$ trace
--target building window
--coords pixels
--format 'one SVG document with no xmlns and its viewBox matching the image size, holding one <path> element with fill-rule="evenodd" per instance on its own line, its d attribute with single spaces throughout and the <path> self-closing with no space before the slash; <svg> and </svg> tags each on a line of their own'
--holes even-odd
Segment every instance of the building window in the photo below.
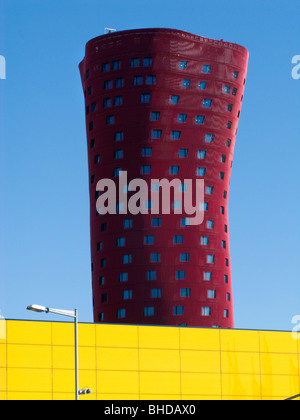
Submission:
<svg viewBox="0 0 300 420">
<path fill-rule="evenodd" d="M 123 150 L 115 150 L 114 153 L 114 158 L 115 160 L 120 159 L 124 158 L 123 157 Z"/>
<path fill-rule="evenodd" d="M 190 258 L 190 257 L 189 253 L 180 253 L 180 262 L 188 262 Z"/>
<path fill-rule="evenodd" d="M 181 131 L 172 131 L 171 134 L 171 139 L 174 140 L 179 140 L 181 136 Z"/>
<path fill-rule="evenodd" d="M 225 258 L 225 266 L 228 267 L 229 267 L 229 259 L 227 258 Z"/>
<path fill-rule="evenodd" d="M 173 104 L 178 104 L 179 102 L 180 96 L 176 95 L 172 95 L 170 99 L 170 103 Z"/>
<path fill-rule="evenodd" d="M 161 218 L 153 218 L 152 221 L 152 227 L 160 227 L 161 225 Z"/>
<path fill-rule="evenodd" d="M 100 314 L 99 312 L 98 318 L 99 323 L 100 322 L 104 321 L 104 313 L 102 312 Z"/>
<path fill-rule="evenodd" d="M 142 150 L 142 156 L 145 157 L 151 157 L 152 155 L 152 148 L 150 147 L 144 147 Z"/>
<path fill-rule="evenodd" d="M 190 218 L 182 218 L 181 221 L 181 227 L 189 227 L 190 225 Z"/>
<path fill-rule="evenodd" d="M 114 60 L 112 63 L 112 70 L 119 70 L 121 68 L 121 64 L 120 60 Z"/>
<path fill-rule="evenodd" d="M 228 104 L 227 106 L 227 110 L 228 112 L 232 112 L 233 106 L 233 104 Z"/>
<path fill-rule="evenodd" d="M 123 87 L 124 85 L 124 79 L 122 78 L 117 78 L 115 81 L 115 87 L 118 88 Z"/>
<path fill-rule="evenodd" d="M 160 253 L 151 253 L 151 262 L 160 262 Z"/>
<path fill-rule="evenodd" d="M 87 70 L 86 73 L 86 79 L 88 79 L 90 74 L 90 70 Z"/>
<path fill-rule="evenodd" d="M 198 85 L 199 90 L 205 90 L 207 86 L 207 82 L 201 81 L 200 81 Z"/>
<path fill-rule="evenodd" d="M 227 284 L 228 284 L 229 280 L 229 279 L 228 275 L 224 275 L 224 283 Z"/>
<path fill-rule="evenodd" d="M 202 316 L 207 316 L 207 317 L 211 315 L 211 308 L 209 307 L 202 307 Z"/>
<path fill-rule="evenodd" d="M 191 80 L 189 79 L 184 79 L 182 86 L 185 88 L 189 88 L 190 86 Z"/>
<path fill-rule="evenodd" d="M 206 194 L 208 195 L 212 195 L 214 190 L 214 187 L 212 186 L 207 186 L 206 189 Z"/>
<path fill-rule="evenodd" d="M 203 107 L 206 108 L 210 108 L 212 104 L 212 100 L 210 99 L 204 99 L 203 102 Z"/>
<path fill-rule="evenodd" d="M 216 290 L 208 290 L 208 298 L 211 299 L 216 299 Z"/>
<path fill-rule="evenodd" d="M 222 248 L 226 249 L 226 241 L 222 240 Z"/>
<path fill-rule="evenodd" d="M 90 96 L 92 92 L 92 88 L 90 85 L 87 89 L 87 95 Z"/>
<path fill-rule="evenodd" d="M 100 286 L 104 285 L 105 279 L 103 276 L 100 276 L 99 279 L 99 284 Z"/>
<path fill-rule="evenodd" d="M 201 245 L 204 246 L 208 246 L 209 244 L 209 238 L 207 237 L 201 237 Z"/>
<path fill-rule="evenodd" d="M 133 224 L 133 220 L 131 219 L 125 219 L 124 222 L 124 229 L 128 229 L 132 228 Z"/>
<path fill-rule="evenodd" d="M 229 312 L 226 308 L 224 311 L 224 318 L 229 318 Z"/>
<path fill-rule="evenodd" d="M 179 166 L 171 166 L 170 169 L 170 174 L 173 175 L 177 175 L 179 172 Z"/>
<path fill-rule="evenodd" d="M 207 223 L 207 229 L 213 229 L 214 227 L 214 222 L 210 220 L 208 220 Z"/>
<path fill-rule="evenodd" d="M 230 93 L 231 87 L 229 85 L 225 85 L 223 88 L 223 93 L 228 94 Z"/>
<path fill-rule="evenodd" d="M 103 108 L 106 108 L 111 107 L 111 99 L 109 98 L 107 98 L 103 100 Z"/>
<path fill-rule="evenodd" d="M 116 242 L 116 246 L 119 247 L 124 247 L 125 245 L 125 238 L 117 238 Z"/>
<path fill-rule="evenodd" d="M 110 68 L 109 65 L 109 63 L 103 63 L 102 66 L 102 72 L 108 72 Z"/>
<path fill-rule="evenodd" d="M 205 177 L 206 172 L 206 168 L 202 167 L 198 167 L 200 168 L 197 168 L 197 176 L 203 177 L 204 175 Z"/>
<path fill-rule="evenodd" d="M 141 97 L 141 103 L 150 103 L 151 95 L 149 94 L 142 94 Z"/>
<path fill-rule="evenodd" d="M 201 210 L 204 211 L 208 211 L 208 203 L 206 202 L 202 203 L 201 204 Z"/>
<path fill-rule="evenodd" d="M 207 73 L 207 74 L 211 72 L 211 66 L 209 65 L 203 65 L 202 72 L 203 73 Z"/>
<path fill-rule="evenodd" d="M 162 130 L 158 130 L 156 129 L 152 131 L 152 139 L 160 139 L 162 136 Z"/>
<path fill-rule="evenodd" d="M 135 76 L 133 80 L 133 85 L 138 86 L 138 85 L 142 85 L 143 83 L 143 77 L 141 76 Z"/>
<path fill-rule="evenodd" d="M 156 76 L 154 75 L 148 75 L 146 79 L 146 84 L 149 85 L 155 85 L 156 83 Z"/>
<path fill-rule="evenodd" d="M 188 149 L 180 149 L 179 152 L 179 157 L 182 158 L 187 158 L 188 156 Z"/>
<path fill-rule="evenodd" d="M 124 139 L 124 133 L 122 132 L 116 132 L 114 135 L 114 141 L 119 142 L 119 141 L 123 141 Z"/>
<path fill-rule="evenodd" d="M 128 273 L 120 273 L 119 276 L 119 281 L 120 283 L 127 282 L 128 280 Z"/>
<path fill-rule="evenodd" d="M 221 157 L 221 163 L 226 163 L 227 156 L 223 154 Z"/>
<path fill-rule="evenodd" d="M 111 80 L 106 80 L 104 83 L 104 90 L 108 90 L 112 88 L 112 84 Z"/>
<path fill-rule="evenodd" d="M 215 256 L 213 255 L 207 255 L 207 263 L 210 264 L 214 264 L 215 260 Z"/>
<path fill-rule="evenodd" d="M 100 155 L 96 155 L 94 161 L 95 164 L 99 164 L 100 162 Z"/>
<path fill-rule="evenodd" d="M 92 122 L 90 122 L 89 125 L 89 131 L 92 131 L 94 127 L 94 123 Z"/>
<path fill-rule="evenodd" d="M 212 272 L 206 272 L 208 271 L 204 272 L 204 281 L 211 281 L 212 279 Z"/>
<path fill-rule="evenodd" d="M 114 106 L 118 106 L 122 105 L 123 101 L 123 100 L 122 96 L 118 96 L 114 97 Z"/>
<path fill-rule="evenodd" d="M 154 243 L 154 236 L 150 235 L 146 235 L 144 238 L 144 244 L 147 245 L 153 245 Z"/>
<path fill-rule="evenodd" d="M 102 244 L 103 246 L 102 242 L 98 242 L 97 245 L 97 251 L 103 250 L 102 249 Z"/>
<path fill-rule="evenodd" d="M 148 67 L 152 66 L 153 61 L 152 57 L 145 57 L 143 60 L 143 67 Z"/>
<path fill-rule="evenodd" d="M 190 297 L 191 293 L 191 289 L 189 288 L 181 288 L 180 291 L 180 296 L 183 297 Z"/>
<path fill-rule="evenodd" d="M 102 233 L 107 231 L 107 223 L 102 223 L 100 229 L 100 230 Z"/>
<path fill-rule="evenodd" d="M 145 307 L 144 310 L 144 316 L 146 317 L 150 316 L 154 316 L 154 307 Z"/>
<path fill-rule="evenodd" d="M 120 175 L 121 170 L 122 172 L 122 168 L 114 168 L 113 171 L 113 176 L 115 177 L 119 177 Z"/>
<path fill-rule="evenodd" d="M 181 114 L 183 113 L 179 114 L 178 118 L 178 122 L 186 122 L 187 118 L 187 114 Z"/>
<path fill-rule="evenodd" d="M 114 116 L 107 116 L 106 119 L 106 125 L 113 125 L 114 123 Z"/>
<path fill-rule="evenodd" d="M 230 293 L 226 293 L 226 300 L 230 302 L 231 300 L 231 294 Z"/>
<path fill-rule="evenodd" d="M 102 268 L 106 267 L 107 263 L 107 262 L 106 258 L 102 258 L 104 259 L 101 259 L 100 263 L 100 267 Z"/>
<path fill-rule="evenodd" d="M 126 309 L 118 309 L 117 313 L 117 317 L 118 319 L 122 319 L 126 317 Z"/>
<path fill-rule="evenodd" d="M 234 71 L 233 73 L 233 77 L 234 79 L 238 79 L 239 73 L 238 71 Z"/>
<path fill-rule="evenodd" d="M 173 309 L 173 315 L 183 315 L 184 309 L 184 307 L 182 306 L 174 306 Z"/>
<path fill-rule="evenodd" d="M 222 207 L 221 205 L 220 210 L 221 215 L 224 215 L 225 213 L 225 209 L 223 205 Z"/>
<path fill-rule="evenodd" d="M 95 182 L 95 175 L 92 175 L 91 178 L 91 184 L 94 184 Z"/>
<path fill-rule="evenodd" d="M 152 121 L 158 121 L 160 117 L 160 112 L 151 112 L 150 119 Z"/>
<path fill-rule="evenodd" d="M 151 289 L 151 298 L 161 298 L 161 289 L 159 288 L 157 289 Z"/>
<path fill-rule="evenodd" d="M 147 279 L 148 281 L 152 281 L 156 280 L 156 271 L 147 271 Z"/>
<path fill-rule="evenodd" d="M 228 121 L 226 127 L 227 129 L 231 129 L 232 127 L 232 122 L 230 121 Z"/>
<path fill-rule="evenodd" d="M 213 143 L 215 135 L 213 134 L 206 134 L 205 138 L 205 142 L 208 143 Z"/>
<path fill-rule="evenodd" d="M 232 93 L 233 96 L 236 96 L 237 94 L 237 88 L 233 88 Z"/>
<path fill-rule="evenodd" d="M 230 147 L 231 145 L 231 140 L 229 139 L 227 139 L 226 144 L 227 147 Z"/>
<path fill-rule="evenodd" d="M 123 264 L 128 264 L 132 263 L 132 255 L 130 254 L 126 255 L 124 255 L 123 258 Z"/>
<path fill-rule="evenodd" d="M 132 298 L 132 290 L 126 290 L 128 291 L 123 291 L 123 300 L 131 300 Z"/>
<path fill-rule="evenodd" d="M 186 61 L 181 61 L 179 67 L 181 69 L 182 69 L 186 70 L 187 68 L 187 66 L 188 62 Z"/>
<path fill-rule="evenodd" d="M 131 60 L 130 67 L 134 68 L 139 67 L 139 62 L 140 62 L 139 58 L 132 58 Z"/>
<path fill-rule="evenodd" d="M 141 169 L 141 174 L 145 174 L 144 175 L 152 173 L 151 172 L 151 165 L 143 165 Z"/>
<path fill-rule="evenodd" d="M 176 273 L 176 280 L 184 280 L 185 278 L 185 271 L 183 270 L 177 270 Z"/>
<path fill-rule="evenodd" d="M 204 124 L 205 116 L 199 115 L 197 117 L 196 115 L 195 123 L 198 124 L 202 124 L 200 125 Z"/>
<path fill-rule="evenodd" d="M 174 238 L 174 244 L 182 244 L 183 242 L 183 236 L 181 235 L 175 235 Z"/>
</svg>

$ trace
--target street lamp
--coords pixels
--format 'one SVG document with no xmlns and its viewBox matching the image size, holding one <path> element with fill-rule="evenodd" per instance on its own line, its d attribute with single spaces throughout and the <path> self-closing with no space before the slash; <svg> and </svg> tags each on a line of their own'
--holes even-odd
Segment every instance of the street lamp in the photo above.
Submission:
<svg viewBox="0 0 300 420">
<path fill-rule="evenodd" d="M 70 317 L 74 319 L 75 333 L 75 394 L 76 400 L 79 400 L 79 385 L 78 356 L 78 310 L 76 309 L 73 311 L 54 309 L 38 305 L 31 305 L 27 307 L 27 311 L 28 310 L 39 313 L 51 313 L 64 316 Z"/>
</svg>

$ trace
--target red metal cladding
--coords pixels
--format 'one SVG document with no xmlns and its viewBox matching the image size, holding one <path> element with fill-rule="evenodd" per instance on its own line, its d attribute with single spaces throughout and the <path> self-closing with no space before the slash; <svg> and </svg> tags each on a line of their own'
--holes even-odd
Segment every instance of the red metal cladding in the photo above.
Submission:
<svg viewBox="0 0 300 420">
<path fill-rule="evenodd" d="M 247 72 L 248 54 L 246 49 L 238 45 L 204 38 L 180 31 L 168 29 L 145 29 L 111 33 L 87 42 L 85 58 L 79 65 L 85 98 L 89 166 L 92 278 L 95 322 L 234 328 L 228 217 L 228 198 L 233 155 Z M 128 182 L 136 178 L 145 179 L 150 186 L 151 179 L 193 179 L 204 179 L 207 208 L 203 223 L 195 226 L 183 226 L 184 214 L 144 214 L 116 214 L 98 215 L 96 208 L 97 195 L 96 186 L 101 179 L 114 179 L 118 185 L 118 172 L 121 168 L 128 173 Z"/>
</svg>

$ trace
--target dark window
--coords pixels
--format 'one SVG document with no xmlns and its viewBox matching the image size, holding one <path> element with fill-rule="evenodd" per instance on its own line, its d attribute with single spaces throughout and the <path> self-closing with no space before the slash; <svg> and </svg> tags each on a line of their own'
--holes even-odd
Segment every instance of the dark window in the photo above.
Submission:
<svg viewBox="0 0 300 420">
<path fill-rule="evenodd" d="M 183 315 L 183 310 L 184 310 L 183 306 L 174 306 L 173 309 L 173 315 Z"/>
</svg>

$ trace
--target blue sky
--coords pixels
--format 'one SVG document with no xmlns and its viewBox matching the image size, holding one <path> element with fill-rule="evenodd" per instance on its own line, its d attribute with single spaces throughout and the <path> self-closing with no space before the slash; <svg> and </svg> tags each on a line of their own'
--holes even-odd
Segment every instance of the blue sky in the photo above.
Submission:
<svg viewBox="0 0 300 420">
<path fill-rule="evenodd" d="M 300 54 L 300 0 L 231 1 L 217 0 L 188 0 L 184 2 L 165 0 L 42 0 L 0 0 L 0 55 L 6 56 L 7 80 L 0 80 L 0 306 L 3 316 L 8 318 L 58 320 L 54 317 L 32 314 L 24 310 L 28 304 L 35 303 L 66 309 L 78 308 L 81 322 L 92 322 L 92 293 L 91 289 L 88 179 L 84 105 L 78 66 L 83 57 L 86 41 L 103 34 L 105 26 L 120 30 L 152 27 L 165 27 L 183 30 L 202 36 L 239 43 L 250 51 L 249 72 L 237 140 L 230 192 L 230 225 L 235 317 L 236 328 L 290 330 L 292 317 L 300 313 L 300 220 L 299 156 L 300 152 L 300 81 L 291 78 L 292 57 Z"/>
</svg>

